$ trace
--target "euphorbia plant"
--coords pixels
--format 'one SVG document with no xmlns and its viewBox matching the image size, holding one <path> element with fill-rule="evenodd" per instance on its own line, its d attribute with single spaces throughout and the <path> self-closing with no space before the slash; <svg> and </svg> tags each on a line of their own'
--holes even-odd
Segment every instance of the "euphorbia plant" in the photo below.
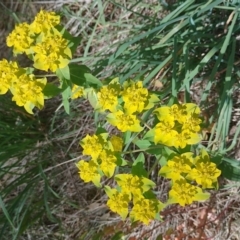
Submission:
<svg viewBox="0 0 240 240">
<path fill-rule="evenodd" d="M 105 116 L 105 123 L 99 123 L 95 134 L 84 137 L 80 142 L 84 155 L 88 156 L 88 160 L 80 160 L 76 165 L 79 170 L 80 178 L 85 182 L 91 182 L 100 188 L 104 187 L 105 192 L 109 198 L 106 204 L 112 211 L 118 214 L 124 219 L 129 216 L 132 221 L 139 221 L 147 224 L 154 219 L 160 219 L 160 213 L 163 208 L 171 204 L 177 203 L 183 206 L 190 204 L 194 201 L 202 201 L 209 198 L 209 193 L 204 189 L 218 188 L 217 179 L 221 172 L 211 160 L 206 150 L 195 147 L 201 142 L 201 112 L 199 107 L 193 103 L 174 104 L 161 106 L 161 101 L 156 93 L 152 92 L 143 86 L 143 82 L 130 80 L 120 84 L 119 79 L 115 78 L 107 84 L 104 84 L 92 75 L 89 69 L 85 66 L 71 63 L 72 57 L 80 39 L 72 37 L 60 24 L 60 17 L 55 13 L 41 10 L 31 24 L 25 23 L 19 24 L 7 38 L 7 45 L 13 48 L 13 54 L 26 54 L 33 62 L 33 67 L 21 68 L 17 62 L 9 62 L 4 59 L 0 62 L 0 94 L 4 94 L 10 90 L 17 105 L 23 106 L 28 113 L 33 114 L 33 107 L 44 108 L 44 99 L 51 98 L 58 94 L 62 94 L 63 105 L 67 113 L 70 111 L 69 100 L 81 97 L 87 98 L 90 102 L 94 111 Z M 162 165 L 158 174 L 170 180 L 171 186 L 168 202 L 163 203 L 159 200 L 154 192 L 156 185 L 145 168 L 145 153 L 155 155 L 155 162 L 153 166 Z M 118 134 L 110 134 L 104 127 L 106 122 L 117 128 Z M 101 180 L 103 178 L 113 178 L 116 183 L 112 186 L 103 186 Z M 58 77 L 59 82 L 56 86 L 48 81 L 49 72 L 54 76 Z M 37 69 L 47 73 L 39 78 L 34 72 Z"/>
</svg>

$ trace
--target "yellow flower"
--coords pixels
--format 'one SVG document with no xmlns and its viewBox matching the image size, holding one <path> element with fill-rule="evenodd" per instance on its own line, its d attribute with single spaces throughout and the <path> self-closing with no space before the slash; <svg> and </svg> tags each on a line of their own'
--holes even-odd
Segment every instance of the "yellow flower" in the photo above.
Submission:
<svg viewBox="0 0 240 240">
<path fill-rule="evenodd" d="M 46 33 L 52 29 L 50 28 L 52 28 L 60 23 L 60 16 L 56 15 L 56 13 L 54 12 L 49 12 L 42 10 L 35 16 L 35 18 L 33 22 L 30 27 L 32 28 L 30 29 L 36 33 L 38 33 L 42 32 Z"/>
<path fill-rule="evenodd" d="M 130 193 L 136 196 L 142 195 L 143 193 L 147 191 L 151 188 L 155 186 L 155 183 L 147 178 L 134 175 L 130 174 L 117 174 L 115 177 L 116 180 L 122 191 Z"/>
<path fill-rule="evenodd" d="M 117 108 L 118 102 L 118 95 L 120 94 L 121 90 L 121 89 L 118 78 L 115 78 L 106 86 L 101 87 L 101 88 L 97 94 L 98 99 L 98 103 L 96 107 L 96 110 L 100 111 L 104 111 L 108 110 L 112 112 L 115 112 Z"/>
<path fill-rule="evenodd" d="M 0 94 L 4 94 L 8 91 L 11 86 L 12 82 L 17 80 L 18 78 L 19 67 L 18 66 L 16 62 L 9 62 L 5 59 L 4 59 L 0 61 L 0 83 L 1 81 L 0 88 Z"/>
<path fill-rule="evenodd" d="M 163 121 L 167 119 L 170 121 L 173 121 L 181 119 L 182 117 L 181 110 L 180 112 L 181 105 L 180 105 L 175 104 L 170 107 L 166 106 L 165 106 L 155 109 L 153 113 L 155 113 L 156 114 L 159 121 Z"/>
<path fill-rule="evenodd" d="M 58 69 L 66 67 L 70 61 L 71 57 L 72 59 L 72 54 L 70 49 L 68 46 L 68 42 L 66 39 L 62 38 L 61 34 L 59 32 L 55 31 L 52 35 L 45 37 L 42 42 L 37 43 L 36 46 L 32 47 L 32 51 L 33 50 L 35 54 L 33 58 L 34 62 L 34 67 L 38 69 L 46 71 L 50 70 L 54 72 Z"/>
<path fill-rule="evenodd" d="M 185 148 L 187 144 L 191 145 L 199 143 L 201 140 L 201 138 L 199 134 L 194 132 L 192 132 L 188 130 L 184 130 L 179 134 L 175 137 L 174 147 L 175 146 L 176 147 Z"/>
<path fill-rule="evenodd" d="M 120 110 L 116 111 L 118 112 L 111 113 L 107 115 L 107 121 L 112 124 L 112 125 L 117 127 L 120 131 L 125 132 L 127 131 L 138 132 L 142 131 L 144 129 L 140 126 L 140 122 L 135 115 L 125 113 Z"/>
<path fill-rule="evenodd" d="M 123 139 L 115 135 L 113 135 L 112 137 L 111 135 L 110 141 L 113 147 L 113 150 L 117 152 L 121 152 L 122 151 L 123 143 Z"/>
<path fill-rule="evenodd" d="M 33 33 L 30 31 L 30 27 L 27 23 L 23 22 L 25 23 L 21 23 L 15 26 L 15 28 L 9 35 L 6 40 L 8 48 L 9 47 L 13 47 L 13 53 L 16 54 L 22 53 L 24 52 L 28 54 L 31 52 L 31 47 L 34 41 L 33 37 L 34 37 Z"/>
<path fill-rule="evenodd" d="M 42 109 L 44 105 L 44 96 L 43 92 L 42 92 L 47 82 L 46 78 L 39 79 L 35 79 L 35 76 L 32 74 L 27 74 L 25 73 L 21 75 L 15 81 L 14 80 L 10 89 L 13 95 L 12 101 L 16 101 L 17 106 L 24 106 L 25 109 L 28 113 L 33 114 L 32 110 L 35 106 L 39 108 L 40 109 Z"/>
<path fill-rule="evenodd" d="M 112 177 L 114 173 L 115 169 L 117 165 L 116 164 L 117 159 L 111 150 L 103 150 L 100 154 L 99 158 L 101 162 L 100 165 L 100 167 L 104 174 L 108 177 Z"/>
<path fill-rule="evenodd" d="M 176 181 L 175 181 L 169 193 L 169 199 L 168 203 L 178 203 L 182 206 L 188 205 L 195 201 L 202 201 L 208 199 L 210 195 L 209 193 L 203 193 L 201 188 L 192 185 L 188 183 L 187 183 L 185 179 L 181 179 Z"/>
<path fill-rule="evenodd" d="M 163 204 L 159 201 L 156 199 L 149 199 L 141 198 L 134 202 L 134 205 L 131 212 L 130 213 L 130 217 L 133 222 L 136 221 L 140 221 L 147 225 L 151 222 L 150 221 L 155 219 L 157 214 L 163 209 Z"/>
<path fill-rule="evenodd" d="M 178 133 L 174 128 L 175 124 L 171 117 L 169 118 L 167 118 L 161 122 L 157 124 L 153 130 L 154 130 L 154 140 L 155 144 L 159 143 L 163 144 L 167 146 L 174 146 L 175 140 L 178 135 Z"/>
<path fill-rule="evenodd" d="M 82 97 L 84 94 L 84 87 L 79 86 L 74 84 L 72 88 L 72 94 L 71 98 L 74 99 L 76 99 Z"/>
<path fill-rule="evenodd" d="M 109 187 L 105 187 L 105 190 L 109 198 L 108 202 L 107 200 L 107 205 L 111 210 L 112 211 L 119 214 L 122 218 L 123 220 L 127 217 L 128 213 L 128 205 L 130 201 L 130 196 L 128 193 L 124 192 L 119 192 L 115 189 L 110 189 Z"/>
<path fill-rule="evenodd" d="M 80 160 L 76 165 L 79 170 L 79 174 L 81 179 L 85 182 L 92 182 L 96 184 L 94 185 L 99 185 L 100 183 L 100 179 L 101 177 L 98 171 L 98 166 L 96 162 L 91 160 L 92 161 L 87 162 L 83 160 Z"/>
<path fill-rule="evenodd" d="M 95 161 L 99 156 L 102 151 L 105 147 L 107 143 L 106 139 L 106 135 L 105 134 L 101 134 L 99 135 L 94 135 L 92 136 L 88 135 L 80 141 L 80 144 L 83 148 L 83 154 L 91 156 Z"/>
<path fill-rule="evenodd" d="M 193 163 L 192 153 L 185 153 L 178 156 L 174 156 L 172 159 L 168 160 L 167 164 L 160 169 L 159 174 L 167 178 L 169 178 L 173 180 L 174 181 L 178 180 L 183 179 L 183 176 L 191 172 Z"/>
<path fill-rule="evenodd" d="M 124 108 L 128 114 L 137 113 L 135 112 L 140 113 L 144 110 L 152 108 L 154 105 L 153 101 L 154 102 L 158 101 L 158 97 L 153 98 L 154 94 L 149 94 L 148 89 L 144 88 L 143 89 L 143 85 L 141 81 L 135 82 L 130 80 L 124 83 L 124 89 L 122 93 L 122 97 L 124 102 Z"/>
<path fill-rule="evenodd" d="M 211 162 L 208 153 L 204 150 L 203 149 L 200 153 L 200 155 L 195 158 L 195 168 L 190 172 L 189 173 L 187 177 L 189 179 L 194 180 L 198 183 L 196 184 L 202 185 L 202 188 L 213 188 L 218 186 L 217 182 L 217 178 L 221 175 L 221 172 L 217 167 L 215 163 Z"/>
</svg>

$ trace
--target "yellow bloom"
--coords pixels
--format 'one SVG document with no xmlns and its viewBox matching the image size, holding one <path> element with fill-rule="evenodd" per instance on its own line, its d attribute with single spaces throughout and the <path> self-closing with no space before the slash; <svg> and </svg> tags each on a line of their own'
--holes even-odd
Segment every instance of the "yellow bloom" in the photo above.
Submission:
<svg viewBox="0 0 240 240">
<path fill-rule="evenodd" d="M 165 106 L 155 109 L 154 112 L 159 120 L 159 121 L 163 121 L 167 119 L 170 121 L 180 120 L 182 118 L 181 109 L 181 105 L 179 105 L 175 104 L 170 107 L 166 106 Z"/>
<path fill-rule="evenodd" d="M 18 66 L 16 62 L 9 62 L 5 59 L 4 59 L 0 61 L 0 83 L 1 81 L 0 88 L 0 94 L 4 94 L 8 91 L 11 86 L 12 82 L 17 80 L 18 78 L 19 67 Z"/>
<path fill-rule="evenodd" d="M 159 174 L 167 178 L 169 178 L 173 180 L 174 181 L 178 180 L 183 179 L 183 176 L 191 172 L 193 163 L 192 153 L 185 153 L 178 156 L 174 156 L 172 159 L 168 160 L 167 164 L 160 169 Z"/>
<path fill-rule="evenodd" d="M 166 118 L 165 120 L 157 124 L 153 130 L 154 130 L 154 140 L 155 144 L 159 143 L 163 144 L 167 146 L 174 146 L 175 140 L 178 135 L 178 133 L 174 128 L 175 124 L 172 118 Z"/>
<path fill-rule="evenodd" d="M 33 66 L 38 69 L 46 71 L 51 70 L 49 71 L 56 72 L 57 69 L 63 68 L 67 66 L 70 60 L 68 59 L 63 58 L 61 55 L 57 55 L 56 53 L 52 53 L 48 55 L 38 54 L 37 53 L 34 57 L 34 62 Z"/>
<path fill-rule="evenodd" d="M 115 177 L 116 180 L 122 191 L 130 193 L 136 196 L 142 195 L 143 193 L 147 191 L 151 188 L 155 186 L 155 183 L 147 178 L 134 175 L 130 174 L 117 174 Z"/>
<path fill-rule="evenodd" d="M 100 183 L 100 179 L 101 177 L 98 171 L 98 167 L 97 163 L 91 160 L 92 161 L 87 162 L 83 160 L 80 160 L 76 165 L 79 170 L 79 174 L 81 179 L 85 182 L 90 182 L 92 181 L 93 183 Z M 95 184 L 97 185 L 99 184 Z"/>
<path fill-rule="evenodd" d="M 71 98 L 74 99 L 76 99 L 82 97 L 84 94 L 84 87 L 79 86 L 74 84 L 72 88 L 72 94 Z"/>
<path fill-rule="evenodd" d="M 151 222 L 150 221 L 155 219 L 157 213 L 159 213 L 163 208 L 163 204 L 159 201 L 156 199 L 148 199 L 142 198 L 135 202 L 131 212 L 130 213 L 130 217 L 133 222 L 136 221 L 140 221 L 147 225 Z"/>
<path fill-rule="evenodd" d="M 70 48 L 68 46 L 68 41 L 61 36 L 59 32 L 55 32 L 55 33 L 51 35 L 44 38 L 42 42 L 36 44 L 32 49 L 33 50 L 35 54 L 33 58 L 34 62 L 34 67 L 38 69 L 46 71 L 50 70 L 54 72 L 58 69 L 66 67 L 70 61 L 70 60 L 72 56 Z"/>
<path fill-rule="evenodd" d="M 30 26 L 26 23 L 25 22 L 15 26 L 15 28 L 9 35 L 6 40 L 8 48 L 9 47 L 13 47 L 13 53 L 16 54 L 26 52 L 27 54 L 31 52 L 31 47 L 34 41 L 33 37 L 34 37 L 33 33 L 30 30 Z"/>
<path fill-rule="evenodd" d="M 125 132 L 127 131 L 138 132 L 142 131 L 144 129 L 140 126 L 140 122 L 135 115 L 131 114 L 127 114 L 123 112 L 120 110 L 116 111 L 118 112 L 111 113 L 107 115 L 107 121 L 112 124 L 112 125 L 117 127 L 120 131 Z"/>
<path fill-rule="evenodd" d="M 217 182 L 217 178 L 221 175 L 221 171 L 218 169 L 215 163 L 211 162 L 208 153 L 204 150 L 203 149 L 200 153 L 200 155 L 195 158 L 195 168 L 190 172 L 189 173 L 187 177 L 189 179 L 194 180 L 198 183 L 196 184 L 202 185 L 202 188 L 213 188 L 218 186 Z"/>
<path fill-rule="evenodd" d="M 114 173 L 115 169 L 117 165 L 116 164 L 117 159 L 111 150 L 103 150 L 100 154 L 99 158 L 101 162 L 100 165 L 100 167 L 104 174 L 108 177 L 112 177 Z"/>
<path fill-rule="evenodd" d="M 96 107 L 96 110 L 100 111 L 104 111 L 108 110 L 112 112 L 115 112 L 117 108 L 118 102 L 118 95 L 120 94 L 121 90 L 121 89 L 118 78 L 115 78 L 106 86 L 101 87 L 101 88 L 97 94 L 98 99 L 98 103 Z"/>
<path fill-rule="evenodd" d="M 197 133 L 192 132 L 188 130 L 184 130 L 179 134 L 175 137 L 174 147 L 175 146 L 176 147 L 185 148 L 187 144 L 191 145 L 199 143 L 201 140 L 201 138 L 199 134 Z"/>
<path fill-rule="evenodd" d="M 113 150 L 117 152 L 121 152 L 122 151 L 123 143 L 123 139 L 115 135 L 113 135 L 112 137 L 111 135 L 110 141 L 113 147 Z"/>
<path fill-rule="evenodd" d="M 119 214 L 122 218 L 123 220 L 127 217 L 128 213 L 128 205 L 130 201 L 130 197 L 128 193 L 124 192 L 119 192 L 115 189 L 105 188 L 106 192 L 109 197 L 109 200 L 107 201 L 107 205 L 111 210 L 112 211 Z"/>
<path fill-rule="evenodd" d="M 210 195 L 209 193 L 203 193 L 201 188 L 194 186 L 188 183 L 187 183 L 185 179 L 183 179 L 175 181 L 169 193 L 169 203 L 178 203 L 182 206 L 184 206 L 190 204 L 195 201 L 200 201 L 208 199 Z"/>
<path fill-rule="evenodd" d="M 132 81 L 129 81 L 124 83 L 124 89 L 122 93 L 122 97 L 124 102 L 124 109 L 125 109 L 127 113 L 131 114 L 136 112 L 139 113 L 146 109 L 150 109 L 154 105 L 153 102 L 150 102 L 151 95 L 148 93 L 148 89 L 145 88 L 144 89 L 141 81 L 136 82 Z M 156 100 L 158 100 L 157 97 Z"/>
<path fill-rule="evenodd" d="M 25 73 L 21 75 L 20 74 L 19 78 L 14 81 L 10 89 L 13 95 L 12 101 L 16 101 L 17 106 L 24 106 L 25 109 L 28 113 L 33 114 L 32 110 L 35 106 L 39 108 L 40 109 L 42 109 L 44 105 L 44 96 L 43 92 L 42 92 L 47 82 L 46 78 L 39 79 L 35 79 L 35 76 L 32 74 L 29 75 Z"/>
<path fill-rule="evenodd" d="M 99 134 L 101 135 L 96 135 L 90 136 L 88 135 L 80 141 L 80 144 L 83 148 L 83 154 L 88 155 L 89 155 L 95 160 L 97 159 L 102 151 L 105 147 L 107 143 L 106 138 L 107 137 L 103 134 Z"/>
<path fill-rule="evenodd" d="M 56 15 L 56 13 L 54 12 L 49 12 L 42 10 L 35 16 L 35 18 L 33 22 L 30 27 L 31 27 L 32 31 L 33 31 L 36 33 L 44 32 L 45 33 L 49 31 L 52 28 L 60 23 L 60 16 Z"/>
</svg>

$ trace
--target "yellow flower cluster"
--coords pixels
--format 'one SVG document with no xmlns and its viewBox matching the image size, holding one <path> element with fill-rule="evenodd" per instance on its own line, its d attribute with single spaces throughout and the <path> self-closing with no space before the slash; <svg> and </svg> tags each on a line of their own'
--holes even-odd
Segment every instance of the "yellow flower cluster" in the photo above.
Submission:
<svg viewBox="0 0 240 240">
<path fill-rule="evenodd" d="M 34 67 L 41 70 L 55 72 L 57 69 L 66 67 L 72 57 L 71 49 L 68 46 L 68 40 L 64 39 L 62 35 L 56 28 L 60 22 L 60 17 L 54 12 L 48 12 L 41 10 L 36 16 L 33 22 L 29 24 L 25 22 L 18 25 L 15 28 L 9 35 L 7 38 L 7 46 L 12 47 L 14 54 L 18 54 L 25 53 L 34 61 Z"/>
<path fill-rule="evenodd" d="M 29 58 L 33 60 L 33 66 L 37 69 L 48 71 L 56 72 L 57 69 L 66 67 L 73 56 L 69 47 L 69 41 L 62 37 L 62 33 L 57 30 L 60 22 L 60 17 L 53 12 L 48 12 L 41 10 L 36 16 L 34 20 L 31 24 L 26 23 L 26 22 L 16 25 L 14 30 L 9 34 L 6 40 L 8 46 L 13 48 L 14 55 L 26 53 Z M 0 94 L 5 94 L 9 89 L 13 95 L 12 101 L 15 101 L 18 106 L 23 106 L 28 113 L 33 114 L 32 110 L 35 106 L 42 110 L 44 103 L 44 96 L 43 91 L 47 83 L 47 79 L 45 78 L 38 79 L 26 69 L 20 68 L 16 62 L 9 62 L 4 58 L 0 63 Z M 79 95 L 79 91 L 73 94 L 73 98 Z"/>
<path fill-rule="evenodd" d="M 218 186 L 217 178 L 220 176 L 221 172 L 217 167 L 215 163 L 211 162 L 208 154 L 205 150 L 201 150 L 200 154 L 194 158 L 192 153 L 190 152 L 179 155 L 174 156 L 172 159 L 168 160 L 167 164 L 160 169 L 159 174 L 163 176 L 172 180 L 172 188 L 169 193 L 169 203 L 178 203 L 182 206 L 185 206 L 186 204 L 190 204 L 194 201 L 198 201 L 205 200 L 209 198 L 209 193 L 203 193 L 201 189 L 213 188 L 217 188 Z M 201 186 L 199 187 L 195 184 L 193 185 L 194 182 Z"/>
<path fill-rule="evenodd" d="M 159 121 L 156 125 L 154 129 L 154 140 L 155 144 L 159 143 L 163 144 L 167 146 L 173 146 L 177 148 L 184 148 L 188 145 L 199 143 L 201 139 L 199 133 L 201 120 L 199 115 L 200 111 L 199 107 L 192 103 L 187 103 L 185 104 L 175 104 L 170 107 L 166 106 L 155 109 L 154 113 L 155 113 Z"/>
<path fill-rule="evenodd" d="M 132 221 L 140 221 L 145 224 L 149 224 L 151 220 L 155 218 L 163 208 L 165 205 L 155 198 L 145 198 L 144 193 L 148 191 L 156 184 L 149 179 L 144 177 L 131 174 L 119 174 L 115 175 L 115 179 L 118 184 L 116 188 L 112 189 L 106 186 L 105 185 L 105 190 L 109 198 L 107 202 L 108 207 L 114 212 L 117 213 L 124 219 L 129 215 Z M 133 205 L 131 210 L 129 214 L 129 202 L 133 203 L 130 205 Z"/>
<path fill-rule="evenodd" d="M 139 132 L 143 129 L 140 125 L 140 121 L 137 116 L 145 110 L 149 109 L 153 107 L 155 102 L 160 101 L 155 94 L 150 94 L 148 90 L 143 87 L 142 81 L 136 81 L 138 82 L 131 81 L 127 81 L 121 86 L 119 82 L 118 78 L 114 78 L 107 86 L 103 86 L 98 92 L 97 95 L 97 102 L 95 110 L 102 112 L 103 111 L 110 111 L 107 116 L 107 121 L 118 128 L 120 131 L 124 132 L 128 131 L 135 132 Z"/>
<path fill-rule="evenodd" d="M 102 134 L 94 135 L 92 136 L 88 135 L 82 140 L 80 144 L 83 149 L 83 154 L 87 155 L 91 157 L 91 161 L 80 160 L 77 164 L 79 171 L 80 177 L 83 181 L 88 182 L 93 182 L 96 186 L 100 186 L 100 180 L 102 175 L 105 175 L 107 177 L 112 177 L 114 173 L 116 166 L 122 161 L 117 158 L 119 158 L 118 153 L 122 148 L 122 139 L 116 136 L 112 136 L 109 140 L 107 132 Z"/>
<path fill-rule="evenodd" d="M 83 154 L 91 156 L 91 160 L 88 162 L 81 160 L 77 165 L 80 171 L 80 177 L 86 182 L 92 181 L 96 186 L 101 186 L 100 181 L 102 175 L 109 177 L 113 176 L 117 184 L 116 188 L 104 187 L 109 198 L 106 205 L 114 212 L 118 214 L 124 219 L 129 216 L 132 221 L 139 221 L 147 224 L 154 219 L 159 218 L 159 213 L 165 206 L 175 203 L 179 203 L 182 207 L 195 201 L 202 201 L 209 198 L 209 193 L 204 193 L 202 189 L 218 187 L 217 180 L 221 173 L 216 164 L 211 162 L 206 151 L 202 150 L 199 156 L 194 157 L 192 152 L 187 152 L 180 155 L 174 154 L 174 157 L 167 161 L 167 164 L 160 169 L 159 175 L 171 179 L 172 187 L 169 193 L 169 198 L 166 204 L 161 203 L 156 197 L 152 190 L 155 185 L 150 179 L 146 178 L 144 172 L 133 171 L 134 162 L 130 163 L 119 164 L 119 156 L 124 154 L 122 147 L 124 142 L 120 137 L 112 136 L 111 141 L 107 140 L 108 135 L 103 134 L 87 136 L 79 143 L 83 148 Z M 94 96 L 93 106 L 95 111 L 106 112 L 106 118 L 108 122 L 115 126 L 123 133 L 127 131 L 136 132 L 142 131 L 143 129 L 138 118 L 145 110 L 152 109 L 159 100 L 154 94 L 150 94 L 148 90 L 144 88 L 141 81 L 127 81 L 121 86 L 117 78 L 115 78 L 107 85 L 101 87 Z M 146 146 L 152 146 L 160 144 L 170 147 L 180 148 L 184 149 L 187 145 L 191 145 L 199 143 L 201 139 L 200 135 L 201 127 L 200 109 L 194 103 L 186 103 L 184 104 L 175 104 L 171 106 L 163 106 L 155 109 L 153 113 L 156 117 L 157 122 L 154 127 L 147 132 L 142 143 Z M 122 166 L 125 164 L 129 164 L 132 169 L 132 173 L 125 173 L 114 175 L 116 166 Z M 128 140 L 124 144 L 129 145 Z M 118 151 L 119 155 L 115 153 Z"/>
<path fill-rule="evenodd" d="M 42 92 L 47 82 L 47 78 L 36 79 L 33 74 L 27 74 L 26 69 L 20 68 L 16 62 L 9 62 L 4 58 L 0 63 L 0 83 L 1 81 L 0 90 L 0 94 L 5 94 L 9 89 L 13 95 L 12 101 L 15 101 L 18 106 L 23 106 L 27 112 L 33 114 L 32 110 L 35 106 L 42 110 L 44 103 L 44 96 Z"/>
</svg>

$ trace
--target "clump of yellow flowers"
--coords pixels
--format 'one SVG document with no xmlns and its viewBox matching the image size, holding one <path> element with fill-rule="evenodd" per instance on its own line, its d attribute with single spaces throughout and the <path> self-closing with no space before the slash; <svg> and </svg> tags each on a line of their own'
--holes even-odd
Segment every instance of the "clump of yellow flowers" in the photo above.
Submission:
<svg viewBox="0 0 240 240">
<path fill-rule="evenodd" d="M 61 93 L 65 110 L 69 112 L 69 99 L 75 99 L 81 97 L 87 98 L 93 107 L 95 111 L 104 115 L 107 123 L 116 128 L 118 134 L 114 135 L 109 133 L 105 128 L 106 124 L 99 123 L 95 134 L 86 136 L 79 142 L 86 158 L 80 160 L 76 165 L 79 170 L 80 178 L 85 182 L 92 182 L 98 187 L 102 187 L 102 178 L 111 178 L 115 180 L 112 187 L 105 185 L 104 189 L 108 197 L 107 206 L 114 212 L 118 214 L 124 219 L 128 216 L 133 222 L 138 221 L 148 225 L 152 219 L 160 219 L 160 212 L 168 205 L 177 203 L 183 206 L 198 201 L 203 201 L 209 198 L 209 193 L 204 189 L 218 188 L 218 178 L 221 173 L 216 164 L 212 162 L 205 148 L 195 148 L 201 141 L 201 126 L 202 122 L 200 109 L 195 103 L 173 104 L 161 106 L 158 95 L 148 90 L 141 81 L 128 80 L 122 83 L 116 77 L 106 85 L 94 77 L 86 66 L 69 63 L 79 42 L 60 26 L 60 17 L 54 12 L 49 12 L 41 10 L 30 25 L 25 22 L 17 25 L 7 38 L 7 46 L 12 47 L 14 55 L 25 54 L 33 61 L 33 68 L 21 68 L 17 62 L 4 59 L 0 61 L 0 94 L 5 94 L 10 90 L 13 96 L 12 100 L 19 106 L 23 106 L 28 113 L 33 114 L 33 107 L 44 108 L 44 99 L 49 98 Z M 145 169 L 145 151 L 155 157 L 155 165 L 161 165 L 159 175 L 170 180 L 171 188 L 168 199 L 164 204 L 155 195 L 156 184 L 150 179 L 151 173 Z M 47 82 L 47 78 L 43 76 L 39 77 L 33 73 L 35 69 L 47 72 L 52 71 L 59 80 L 59 87 Z"/>
<path fill-rule="evenodd" d="M 88 135 L 79 142 L 83 149 L 83 153 L 89 157 L 88 160 L 80 160 L 77 165 L 81 179 L 86 182 L 93 182 L 97 187 L 102 187 L 101 181 L 101 177 L 110 178 L 114 177 L 115 183 L 115 187 L 103 186 L 108 197 L 107 206 L 114 212 L 118 214 L 124 219 L 129 216 L 132 221 L 139 221 L 145 224 L 149 224 L 151 220 L 160 218 L 160 213 L 163 208 L 171 204 L 177 203 L 183 206 L 193 203 L 195 201 L 203 201 L 208 199 L 210 194 L 203 189 L 218 188 L 217 179 L 221 173 L 216 164 L 211 161 L 208 154 L 203 148 L 199 150 L 199 154 L 194 156 L 193 152 L 189 152 L 191 145 L 197 145 L 201 140 L 201 125 L 200 108 L 194 103 L 174 104 L 170 106 L 155 107 L 159 102 L 159 98 L 144 87 L 142 81 L 127 81 L 121 85 L 118 78 L 114 78 L 108 85 L 103 86 L 97 90 L 93 89 L 91 93 L 91 99 L 94 95 L 94 101 L 90 101 L 95 111 L 105 114 L 107 122 L 118 129 L 122 134 L 119 136 L 109 136 L 106 130 L 100 127 L 100 132 L 93 135 Z M 140 153 L 136 159 L 126 161 L 125 156 L 130 152 L 126 150 L 129 145 L 129 141 L 140 148 L 135 152 L 161 149 L 163 154 L 165 148 L 171 149 L 171 153 L 166 162 L 162 166 L 159 172 L 159 175 L 171 180 L 171 188 L 168 201 L 164 203 L 158 200 L 154 192 L 156 185 L 153 181 L 149 179 L 149 175 L 144 168 L 144 154 Z M 145 124 L 143 117 L 148 111 L 154 113 L 151 115 L 154 119 L 152 126 Z M 126 168 L 127 165 L 131 169 L 126 173 L 120 173 L 122 168 Z M 86 97 L 90 91 L 86 91 Z M 140 146 L 144 141 L 144 147 Z M 127 138 L 129 133 L 131 137 Z M 133 154 L 135 151 L 129 151 Z M 178 154 L 179 151 L 184 153 Z M 137 136 L 142 136 L 142 139 Z"/>
<path fill-rule="evenodd" d="M 36 15 L 34 21 L 30 24 L 26 23 L 26 22 L 16 25 L 14 30 L 9 34 L 6 40 L 7 46 L 13 48 L 14 55 L 25 54 L 33 61 L 33 68 L 41 70 L 55 72 L 59 69 L 65 68 L 69 63 L 72 57 L 72 53 L 69 47 L 70 42 L 64 38 L 62 32 L 58 31 L 57 28 L 60 23 L 60 17 L 54 12 L 49 12 L 42 10 Z M 5 94 L 9 89 L 13 95 L 12 101 L 15 101 L 18 106 L 23 106 L 28 113 L 33 114 L 32 109 L 35 107 L 42 109 L 44 105 L 44 99 L 45 97 L 43 91 L 47 83 L 46 77 L 38 78 L 32 73 L 29 73 L 29 69 L 20 67 L 16 61 L 10 62 L 5 59 L 0 61 L 0 94 Z"/>
</svg>

